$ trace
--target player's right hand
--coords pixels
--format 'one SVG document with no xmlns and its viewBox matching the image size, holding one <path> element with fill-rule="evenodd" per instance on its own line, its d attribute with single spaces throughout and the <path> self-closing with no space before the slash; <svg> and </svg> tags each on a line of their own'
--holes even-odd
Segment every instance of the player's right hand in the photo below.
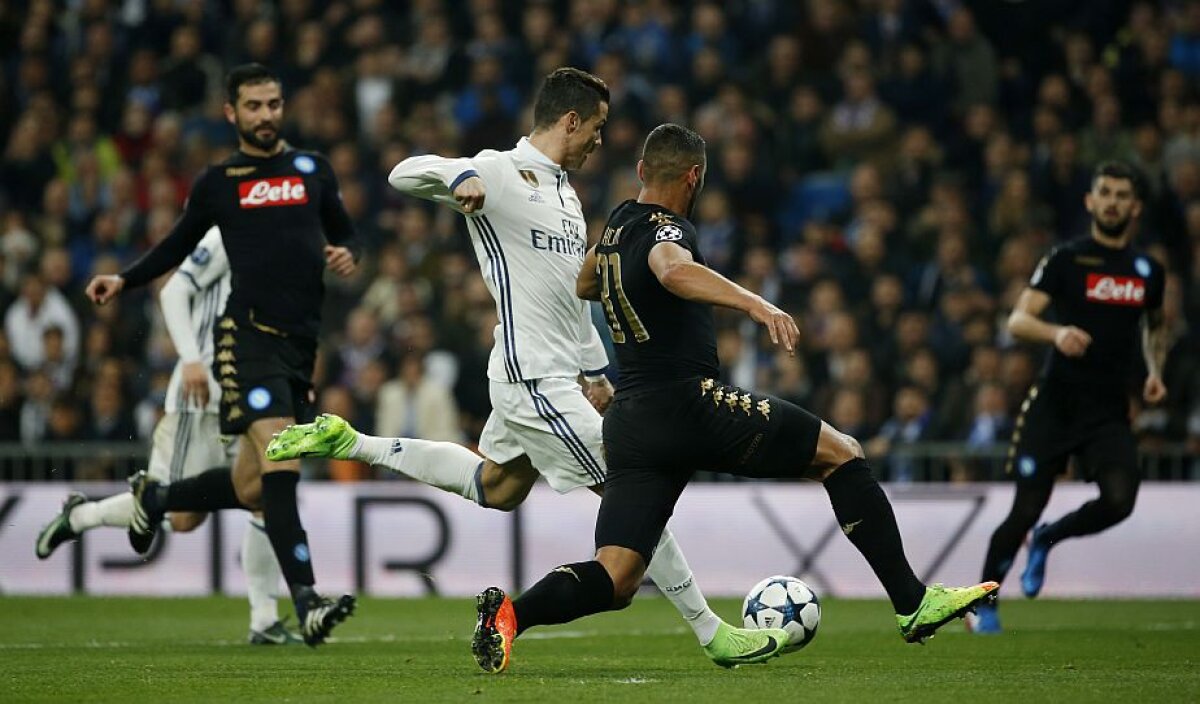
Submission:
<svg viewBox="0 0 1200 704">
<path fill-rule="evenodd" d="M 103 305 L 120 293 L 124 286 L 125 280 L 120 275 L 100 275 L 94 277 L 86 287 L 85 294 L 95 305 Z"/>
<path fill-rule="evenodd" d="M 758 297 L 756 303 L 749 311 L 750 318 L 766 327 L 774 344 L 783 346 L 790 355 L 794 355 L 796 346 L 800 336 L 800 332 L 796 323 L 792 316 L 783 311 L 762 297 Z"/>
<path fill-rule="evenodd" d="M 183 363 L 181 370 L 181 395 L 185 405 L 194 400 L 196 408 L 202 409 L 207 406 L 209 399 L 209 381 L 207 365 L 201 361 Z"/>
<path fill-rule="evenodd" d="M 463 180 L 454 190 L 452 194 L 461 207 L 464 213 L 472 213 L 483 208 L 486 195 L 486 189 L 482 179 L 477 176 L 473 176 Z"/>
<path fill-rule="evenodd" d="M 1062 326 L 1055 332 L 1054 345 L 1064 355 L 1070 357 L 1079 357 L 1083 355 L 1092 341 L 1091 335 L 1076 326 Z"/>
</svg>

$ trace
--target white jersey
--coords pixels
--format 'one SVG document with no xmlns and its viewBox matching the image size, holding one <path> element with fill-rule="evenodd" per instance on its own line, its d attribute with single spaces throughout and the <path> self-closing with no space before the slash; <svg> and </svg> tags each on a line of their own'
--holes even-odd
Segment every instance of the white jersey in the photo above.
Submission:
<svg viewBox="0 0 1200 704">
<path fill-rule="evenodd" d="M 576 279 L 587 249 L 586 223 L 579 200 L 564 171 L 523 137 L 512 151 L 485 150 L 472 158 L 449 159 L 431 155 L 412 157 L 395 166 L 388 179 L 393 187 L 407 194 L 449 205 L 462 212 L 451 191 L 465 178 L 476 175 L 484 182 L 486 194 L 483 208 L 465 216 L 475 252 L 488 287 L 496 303 L 499 321 L 487 371 L 491 380 L 510 383 L 553 377 L 573 378 L 581 372 L 598 373 L 608 365 L 606 353 L 591 319 L 589 303 L 576 296 Z"/>
<path fill-rule="evenodd" d="M 219 230 L 215 226 L 205 234 L 191 254 L 179 267 L 168 282 L 166 286 L 185 284 L 190 304 L 186 326 L 181 324 L 182 311 L 169 309 L 164 297 L 164 315 L 169 333 L 180 357 L 173 370 L 166 395 L 165 410 L 169 413 L 201 410 L 181 403 L 180 390 L 182 369 L 187 357 L 204 362 L 209 372 L 209 401 L 203 412 L 218 414 L 221 394 L 221 389 L 213 377 L 211 369 L 214 355 L 213 326 L 224 307 L 231 290 L 231 270 Z"/>
</svg>

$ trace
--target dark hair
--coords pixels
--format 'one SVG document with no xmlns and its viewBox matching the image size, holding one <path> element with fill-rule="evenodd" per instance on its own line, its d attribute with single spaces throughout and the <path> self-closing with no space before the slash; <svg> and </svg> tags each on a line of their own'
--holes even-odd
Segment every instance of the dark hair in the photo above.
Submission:
<svg viewBox="0 0 1200 704">
<path fill-rule="evenodd" d="M 1098 180 L 1102 177 L 1106 177 L 1130 181 L 1135 197 L 1139 199 L 1143 198 L 1145 185 L 1141 172 L 1136 168 L 1127 162 L 1118 160 L 1108 160 L 1097 165 L 1092 174 L 1091 185 L 1094 188 Z"/>
<path fill-rule="evenodd" d="M 653 129 L 645 140 L 642 153 L 643 169 L 643 177 L 647 182 L 662 181 L 669 181 L 682 175 L 693 166 L 706 164 L 706 145 L 704 139 L 693 130 L 673 123 L 664 123 Z"/>
<path fill-rule="evenodd" d="M 278 75 L 260 63 L 246 63 L 238 66 L 229 71 L 226 77 L 227 100 L 232 105 L 236 105 L 240 89 L 244 85 L 256 85 L 266 83 L 282 83 Z"/>
<path fill-rule="evenodd" d="M 563 115 L 572 111 L 576 112 L 582 120 L 587 120 L 597 113 L 601 102 L 610 102 L 610 92 L 603 80 L 587 72 L 575 68 L 565 67 L 554 70 L 544 79 L 535 100 L 533 114 L 534 129 L 545 128 L 554 124 Z"/>
</svg>

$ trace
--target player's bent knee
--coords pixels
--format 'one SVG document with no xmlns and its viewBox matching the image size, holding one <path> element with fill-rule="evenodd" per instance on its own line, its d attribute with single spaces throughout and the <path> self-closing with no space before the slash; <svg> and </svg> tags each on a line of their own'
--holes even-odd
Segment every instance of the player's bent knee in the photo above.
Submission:
<svg viewBox="0 0 1200 704">
<path fill-rule="evenodd" d="M 811 468 L 809 473 L 812 478 L 823 479 L 839 467 L 851 461 L 865 456 L 860 443 L 853 437 L 837 430 L 827 423 L 822 422 L 821 429 Z"/>
<path fill-rule="evenodd" d="M 248 481 L 235 481 L 235 492 L 240 503 L 249 509 L 256 511 L 261 509 L 261 498 L 262 486 L 261 477 L 256 477 L 252 480 Z"/>
<path fill-rule="evenodd" d="M 630 605 L 641 586 L 645 575 L 646 563 L 640 554 L 628 548 L 613 546 L 605 546 L 598 551 L 596 558 L 604 567 L 613 583 L 613 597 L 612 610 L 623 609 Z"/>
<path fill-rule="evenodd" d="M 172 512 L 168 516 L 171 526 L 173 532 L 180 533 L 185 533 L 193 531 L 202 525 L 205 521 L 207 517 L 207 513 L 187 512 Z"/>
</svg>

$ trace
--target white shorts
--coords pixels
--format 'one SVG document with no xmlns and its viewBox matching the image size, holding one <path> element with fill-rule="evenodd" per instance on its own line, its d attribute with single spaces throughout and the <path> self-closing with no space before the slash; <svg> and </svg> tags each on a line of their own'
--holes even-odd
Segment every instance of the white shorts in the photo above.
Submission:
<svg viewBox="0 0 1200 704">
<path fill-rule="evenodd" d="M 525 454 L 554 490 L 563 493 L 579 488 L 602 484 L 606 475 L 602 447 L 602 417 L 591 405 L 574 379 L 545 378 L 511 384 L 490 380 L 489 393 L 493 409 L 481 434 L 480 452 L 495 463 L 503 464 Z"/>
<path fill-rule="evenodd" d="M 151 478 L 162 483 L 168 483 L 197 475 L 211 468 L 232 466 L 237 447 L 235 439 L 228 442 L 221 437 L 219 415 L 212 413 L 192 412 L 180 413 L 169 412 L 162 417 L 155 427 L 148 472 Z"/>
</svg>

